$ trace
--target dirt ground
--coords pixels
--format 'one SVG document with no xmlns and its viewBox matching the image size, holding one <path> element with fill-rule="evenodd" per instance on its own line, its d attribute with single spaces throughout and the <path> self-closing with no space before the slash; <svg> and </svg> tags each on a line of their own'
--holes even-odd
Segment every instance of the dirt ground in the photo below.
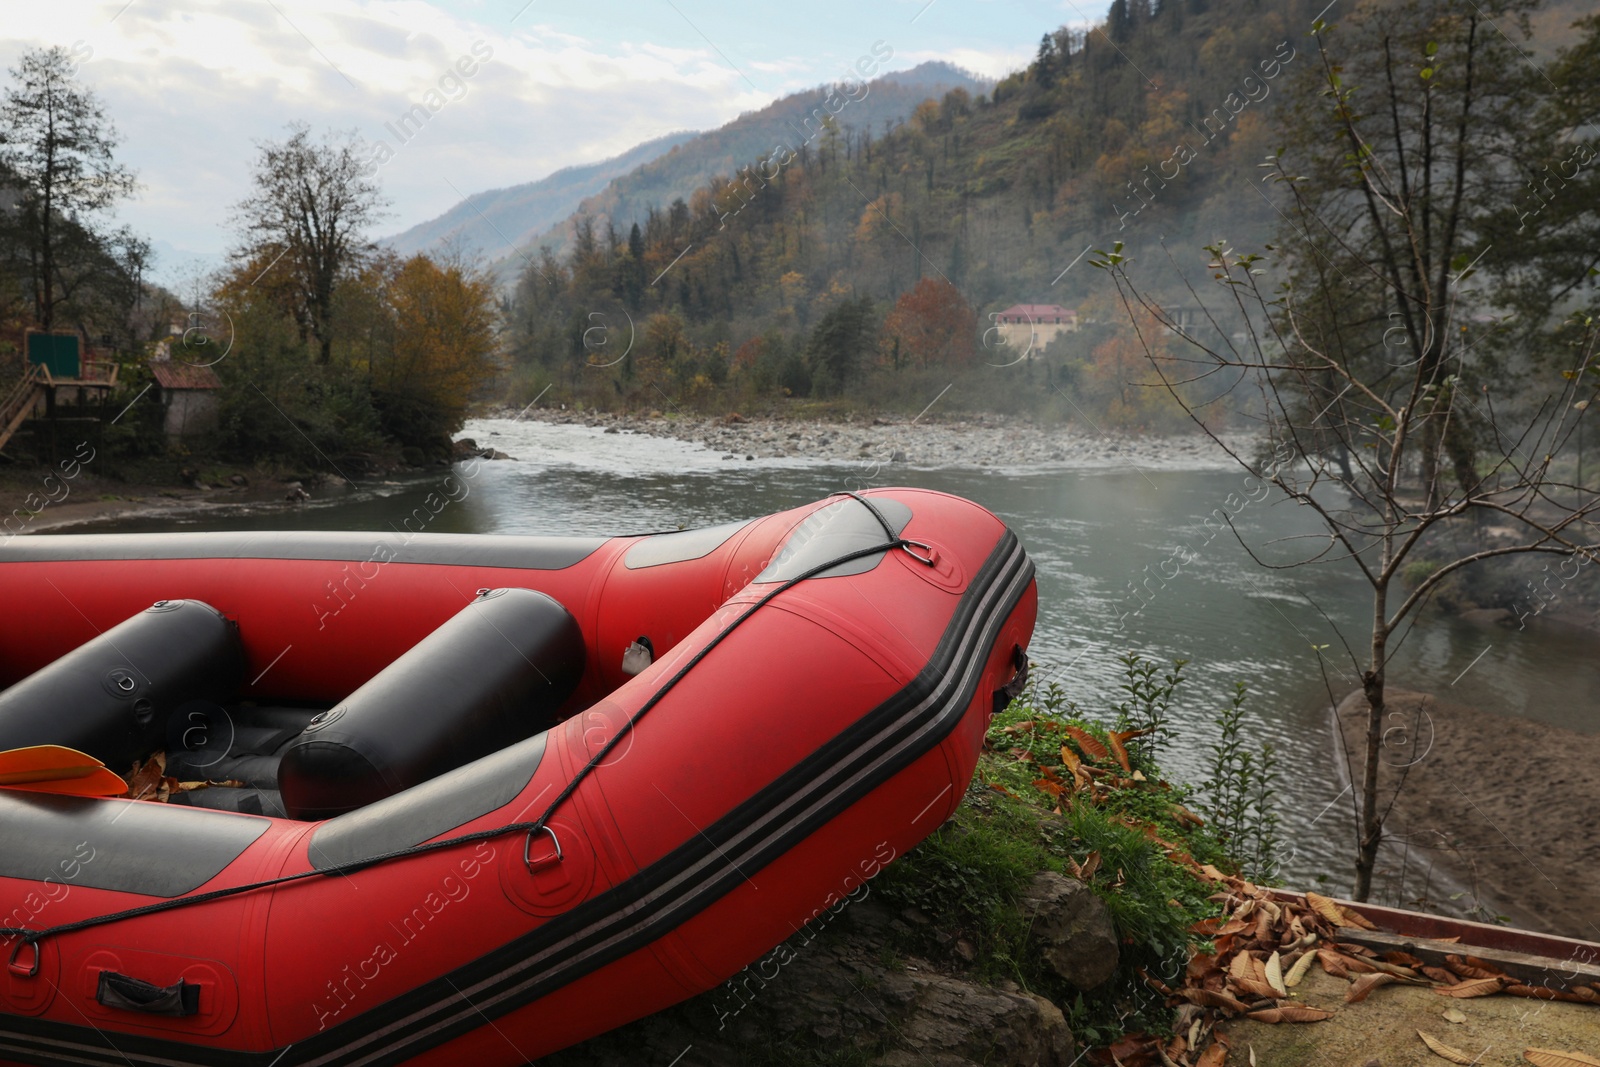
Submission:
<svg viewBox="0 0 1600 1067">
<path fill-rule="evenodd" d="M 235 485 L 219 482 L 202 489 L 178 483 L 174 464 L 172 482 L 125 481 L 103 476 L 86 467 L 73 478 L 65 478 L 52 468 L 34 463 L 0 467 L 0 544 L 12 536 L 61 530 L 111 519 L 138 516 L 186 516 L 212 508 L 244 505 L 293 507 L 297 505 L 286 497 L 298 482 L 252 473 L 247 485 Z M 342 490 L 336 487 L 317 487 L 314 497 Z"/>
<path fill-rule="evenodd" d="M 1425 694 L 1391 688 L 1381 760 L 1380 803 L 1404 780 L 1391 817 L 1390 833 L 1411 842 L 1406 896 L 1420 886 L 1428 862 L 1452 869 L 1469 885 L 1475 873 L 1479 896 L 1491 913 L 1505 915 L 1512 926 L 1600 942 L 1600 832 L 1596 831 L 1595 811 L 1600 803 L 1600 735 L 1584 735 L 1529 720 L 1512 720 Z M 1340 717 L 1351 752 L 1359 756 L 1366 708 L 1358 692 L 1340 703 Z"/>
<path fill-rule="evenodd" d="M 1542 1048 L 1600 1056 L 1600 1006 L 1538 1001 L 1504 995 L 1467 999 L 1450 998 L 1426 988 L 1392 985 L 1377 989 L 1363 1003 L 1345 1004 L 1347 981 L 1327 975 L 1315 964 L 1296 991 L 1303 1003 L 1337 1012 L 1331 1019 L 1311 1024 L 1278 1024 L 1238 1021 L 1221 1025 L 1234 1047 L 1228 1063 L 1249 1065 L 1252 1049 L 1257 1067 L 1438 1067 L 1449 1062 L 1430 1051 L 1417 1034 L 1420 1029 L 1464 1054 L 1478 1067 L 1527 1066 L 1522 1054 L 1526 1048 Z M 1465 1016 L 1465 1023 L 1451 1023 L 1443 1014 L 1452 1007 Z"/>
</svg>

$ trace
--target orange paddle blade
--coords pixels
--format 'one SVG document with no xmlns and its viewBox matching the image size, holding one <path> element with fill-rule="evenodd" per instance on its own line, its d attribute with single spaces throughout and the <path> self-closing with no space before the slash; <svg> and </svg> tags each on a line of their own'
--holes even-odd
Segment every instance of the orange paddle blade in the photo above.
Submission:
<svg viewBox="0 0 1600 1067">
<path fill-rule="evenodd" d="M 43 745 L 0 752 L 0 787 L 24 789 L 30 791 L 87 796 L 118 796 L 127 792 L 128 787 L 120 777 L 106 768 L 102 762 L 86 754 L 64 746 Z"/>
</svg>

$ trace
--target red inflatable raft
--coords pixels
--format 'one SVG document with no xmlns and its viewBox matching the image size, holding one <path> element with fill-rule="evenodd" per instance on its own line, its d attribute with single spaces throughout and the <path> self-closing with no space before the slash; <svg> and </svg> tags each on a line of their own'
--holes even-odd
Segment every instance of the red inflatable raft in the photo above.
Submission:
<svg viewBox="0 0 1600 1067">
<path fill-rule="evenodd" d="M 0 547 L 0 750 L 55 743 L 87 751 L 118 771 L 161 749 L 174 778 L 233 782 L 171 794 L 168 803 L 0 789 L 0 1062 L 86 1065 L 521 1064 L 717 986 L 938 827 L 964 794 L 990 717 L 1022 683 L 1037 604 L 1032 565 L 1014 535 L 989 511 L 950 495 L 896 488 L 842 496 L 742 524 L 612 539 L 340 533 L 228 533 L 19 537 Z"/>
</svg>

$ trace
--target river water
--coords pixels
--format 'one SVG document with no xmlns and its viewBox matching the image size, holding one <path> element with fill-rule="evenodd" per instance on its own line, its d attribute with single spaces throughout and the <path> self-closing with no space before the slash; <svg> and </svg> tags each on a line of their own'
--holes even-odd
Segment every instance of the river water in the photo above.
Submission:
<svg viewBox="0 0 1600 1067">
<path fill-rule="evenodd" d="M 518 462 L 481 462 L 472 476 L 450 484 L 452 501 L 427 524 L 429 532 L 615 534 L 714 524 L 789 508 L 846 488 L 910 484 L 959 494 L 991 508 L 1017 532 L 1037 565 L 1041 614 L 1030 657 L 1089 716 L 1107 718 L 1122 678 L 1117 657 L 1130 650 L 1158 660 L 1190 660 L 1173 714 L 1177 737 L 1162 759 L 1172 778 L 1200 783 L 1217 730 L 1212 722 L 1239 680 L 1248 684 L 1248 736 L 1275 745 L 1283 778 L 1283 877 L 1290 885 L 1347 889 L 1353 838 L 1351 797 L 1337 771 L 1328 693 L 1341 697 L 1356 686 L 1356 674 L 1330 619 L 1357 649 L 1371 612 L 1364 585 L 1346 564 L 1273 571 L 1254 564 L 1227 529 L 1202 524 L 1220 508 L 1257 553 L 1279 561 L 1314 552 L 1315 518 L 1290 504 L 1263 498 L 1241 471 L 1216 463 L 1202 470 L 1143 460 L 1122 468 L 924 469 L 791 459 L 731 460 L 696 445 L 587 427 L 484 419 L 464 432 L 517 458 Z M 1600 666 L 1588 640 L 1474 625 L 1427 613 L 1407 636 L 1390 666 L 1392 682 L 1513 717 L 1531 718 L 1586 732 L 1600 732 Z M 390 530 L 444 484 L 444 471 L 427 478 L 358 486 L 358 491 L 307 506 L 213 511 L 173 518 L 130 519 L 102 527 L 115 530 L 324 528 Z"/>
</svg>

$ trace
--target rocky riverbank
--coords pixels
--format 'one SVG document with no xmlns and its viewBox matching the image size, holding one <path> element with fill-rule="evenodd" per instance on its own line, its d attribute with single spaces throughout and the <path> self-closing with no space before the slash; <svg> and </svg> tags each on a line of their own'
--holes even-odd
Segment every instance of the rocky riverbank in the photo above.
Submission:
<svg viewBox="0 0 1600 1067">
<path fill-rule="evenodd" d="M 601 428 L 605 433 L 640 434 L 692 442 L 719 452 L 729 461 L 794 457 L 860 465 L 869 469 L 900 464 L 919 467 L 959 466 L 1005 468 L 1063 466 L 1079 468 L 1182 470 L 1230 468 L 1234 462 L 1202 434 L 1154 436 L 1113 433 L 1076 425 L 1039 425 L 993 415 L 950 420 L 871 416 L 833 420 L 749 418 L 736 414 L 715 418 L 656 412 L 645 414 L 581 413 L 563 410 L 499 411 L 486 416 Z M 1253 457 L 1253 435 L 1233 432 L 1223 439 L 1244 457 Z"/>
</svg>

